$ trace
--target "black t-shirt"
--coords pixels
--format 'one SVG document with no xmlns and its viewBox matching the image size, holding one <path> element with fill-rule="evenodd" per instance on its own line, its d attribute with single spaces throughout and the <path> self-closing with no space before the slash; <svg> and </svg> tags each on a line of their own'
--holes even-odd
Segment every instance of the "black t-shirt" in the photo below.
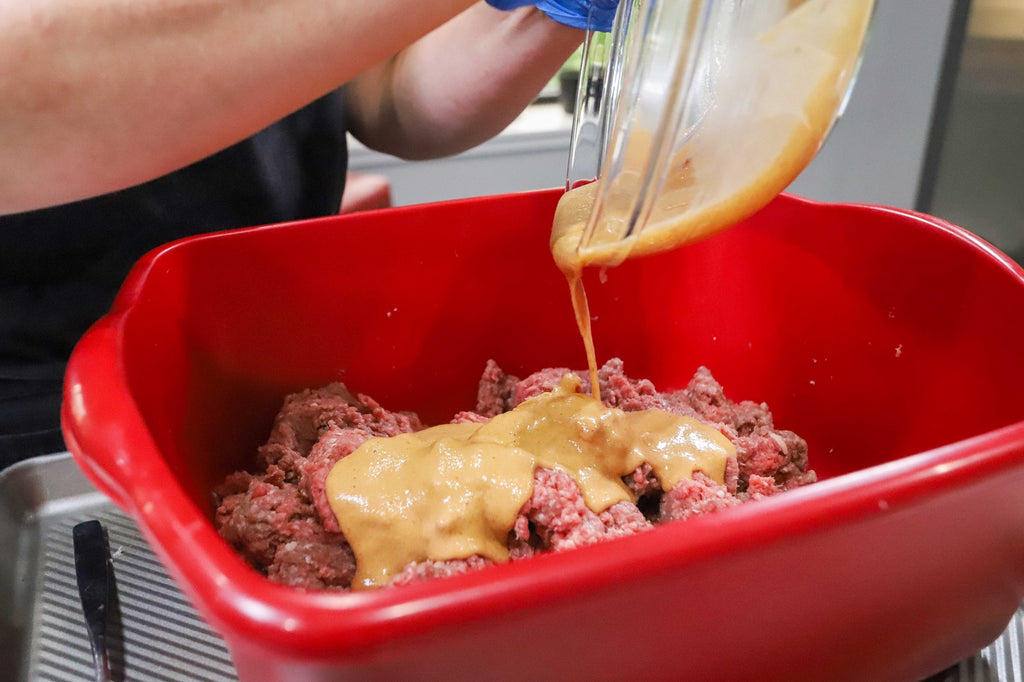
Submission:
<svg viewBox="0 0 1024 682">
<path fill-rule="evenodd" d="M 347 162 L 342 96 L 340 89 L 322 98 L 242 142 L 193 165 L 144 184 L 121 191 L 57 207 L 0 217 L 0 468 L 25 457 L 63 450 L 58 421 L 63 375 L 71 349 L 88 327 L 108 310 L 117 291 L 132 265 L 149 250 L 175 239 L 213 231 L 329 215 L 339 210 Z"/>
</svg>

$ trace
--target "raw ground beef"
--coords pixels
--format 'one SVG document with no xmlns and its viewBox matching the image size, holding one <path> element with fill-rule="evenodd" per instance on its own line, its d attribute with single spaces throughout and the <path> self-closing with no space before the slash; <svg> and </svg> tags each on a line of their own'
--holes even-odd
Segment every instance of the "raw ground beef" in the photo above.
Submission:
<svg viewBox="0 0 1024 682">
<path fill-rule="evenodd" d="M 612 359 L 599 370 L 601 396 L 606 405 L 628 411 L 654 408 L 694 417 L 715 427 L 735 445 L 736 457 L 727 461 L 724 485 L 698 472 L 666 493 L 646 463 L 624 479 L 639 499 L 636 505 L 623 501 L 598 514 L 588 509 L 575 482 L 563 471 L 537 468 L 532 495 L 520 511 L 509 537 L 510 560 L 517 561 L 545 551 L 561 551 L 646 530 L 656 523 L 689 518 L 764 497 L 817 480 L 808 468 L 806 443 L 793 432 L 775 429 L 768 407 L 762 403 L 730 401 L 707 369 L 700 367 L 684 390 L 658 393 L 651 381 L 626 377 L 621 360 Z M 370 437 L 389 436 L 425 428 L 414 414 L 390 412 L 366 395 L 353 395 L 340 383 L 287 396 L 266 444 L 258 449 L 257 473 L 237 472 L 228 477 L 215 492 L 215 522 L 220 534 L 254 566 L 276 581 L 305 589 L 348 589 L 355 572 L 355 558 L 327 501 L 325 483 L 332 466 Z M 570 369 L 544 369 L 521 380 L 505 373 L 491 360 L 483 371 L 475 410 L 457 413 L 452 422 L 480 422 L 511 409 L 528 398 L 553 389 Z M 461 560 L 413 562 L 392 580 L 393 585 L 459 574 L 488 565 L 489 560 L 476 556 Z M 589 374 L 577 370 L 583 392 L 590 392 Z"/>
</svg>

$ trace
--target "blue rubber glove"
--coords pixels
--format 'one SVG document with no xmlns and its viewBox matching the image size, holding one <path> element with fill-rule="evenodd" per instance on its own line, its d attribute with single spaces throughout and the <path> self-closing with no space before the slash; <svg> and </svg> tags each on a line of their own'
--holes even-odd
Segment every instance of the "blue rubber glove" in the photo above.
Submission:
<svg viewBox="0 0 1024 682">
<path fill-rule="evenodd" d="M 619 0 L 487 0 L 488 4 L 500 10 L 510 10 L 525 6 L 534 5 L 555 21 L 575 28 L 584 29 L 588 28 L 588 16 L 591 22 L 589 28 L 595 31 L 607 32 L 611 30 Z"/>
</svg>

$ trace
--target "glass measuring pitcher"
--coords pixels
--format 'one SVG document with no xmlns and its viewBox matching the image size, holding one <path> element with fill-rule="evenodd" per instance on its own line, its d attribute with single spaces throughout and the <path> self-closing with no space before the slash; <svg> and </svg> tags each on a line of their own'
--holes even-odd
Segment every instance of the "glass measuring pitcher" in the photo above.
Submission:
<svg viewBox="0 0 1024 682">
<path fill-rule="evenodd" d="M 622 0 L 612 33 L 600 45 L 588 34 L 570 148 L 569 190 L 558 207 L 551 247 L 559 266 L 567 272 L 589 265 L 615 265 L 629 256 L 654 252 L 696 240 L 733 225 L 760 208 L 784 189 L 811 161 L 844 106 L 855 75 L 874 5 L 874 0 Z"/>
</svg>

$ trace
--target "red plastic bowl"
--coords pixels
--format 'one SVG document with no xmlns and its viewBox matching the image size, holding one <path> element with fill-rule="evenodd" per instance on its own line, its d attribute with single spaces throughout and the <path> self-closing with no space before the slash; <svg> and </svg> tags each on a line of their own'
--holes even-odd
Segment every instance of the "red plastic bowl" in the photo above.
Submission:
<svg viewBox="0 0 1024 682">
<path fill-rule="evenodd" d="M 211 526 L 210 490 L 227 472 L 251 465 L 285 393 L 339 379 L 394 409 L 411 409 L 436 422 L 474 404 L 477 381 L 488 357 L 520 375 L 545 366 L 585 365 L 565 286 L 547 251 L 548 231 L 559 191 L 545 191 L 402 208 L 192 238 L 158 249 L 137 265 L 112 309 L 80 342 L 68 369 L 64 420 L 69 446 L 85 473 L 133 517 L 202 615 L 224 636 L 243 680 L 318 680 L 331 678 L 820 680 L 917 679 L 975 651 L 1001 633 L 1024 593 L 1024 271 L 983 242 L 956 227 L 925 216 L 877 207 L 819 204 L 784 195 L 739 227 L 688 248 L 624 264 L 589 283 L 598 353 L 624 358 L 626 371 L 666 389 L 682 387 L 700 363 L 709 366 L 732 398 L 768 401 L 779 425 L 804 435 L 821 482 L 785 495 L 597 546 L 400 589 L 344 594 L 306 593 L 274 584 L 244 564 Z"/>
</svg>

